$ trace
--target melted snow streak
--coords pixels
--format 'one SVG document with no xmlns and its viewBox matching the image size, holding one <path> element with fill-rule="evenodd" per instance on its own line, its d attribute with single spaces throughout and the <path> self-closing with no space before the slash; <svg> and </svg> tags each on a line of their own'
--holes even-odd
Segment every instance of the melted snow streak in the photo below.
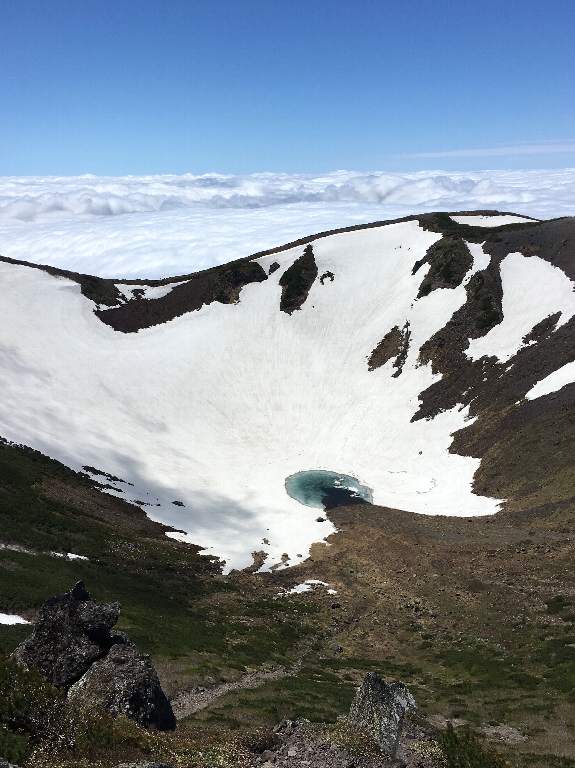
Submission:
<svg viewBox="0 0 575 768">
<path fill-rule="evenodd" d="M 264 173 L 245 176 L 212 174 L 197 176 L 191 174 L 131 177 L 0 177 L 0 254 L 14 258 L 49 264 L 71 270 L 111 277 L 158 277 L 192 272 L 316 232 L 350 224 L 399 217 L 416 211 L 489 209 L 510 210 L 540 218 L 572 214 L 575 206 L 575 170 L 453 173 L 442 172 L 398 173 L 356 173 L 343 171 L 317 176 Z"/>
<path fill-rule="evenodd" d="M 419 394 L 439 378 L 428 365 L 419 364 L 419 349 L 466 301 L 465 284 L 416 299 L 423 274 L 412 275 L 412 267 L 442 235 L 409 222 L 330 236 L 313 242 L 313 252 L 319 276 L 330 271 L 334 280 L 315 280 L 302 307 L 290 315 L 280 310 L 282 276 L 303 253 L 299 247 L 257 259 L 268 275 L 273 262 L 280 265 L 265 281 L 243 286 L 239 304 L 211 303 L 166 323 L 128 334 L 118 333 L 95 317 L 93 303 L 81 294 L 78 284 L 28 267 L 0 263 L 0 392 L 0 435 L 33 447 L 75 468 L 98 467 L 124 481 L 122 497 L 140 504 L 149 516 L 183 532 L 172 535 L 200 545 L 227 561 L 227 568 L 249 566 L 254 551 L 266 552 L 265 567 L 295 563 L 307 555 L 310 546 L 335 530 L 316 510 L 290 498 L 285 489 L 286 477 L 311 468 L 337 471 L 372 489 L 374 504 L 429 514 L 478 515 L 497 512 L 498 501 L 472 493 L 473 476 L 481 460 L 449 453 L 453 433 L 467 424 L 467 409 L 458 406 L 431 419 L 410 420 L 419 407 Z M 371 372 L 367 364 L 370 354 L 390 328 L 408 323 L 411 336 L 400 378 L 395 376 L 392 359 Z M 475 256 L 467 278 L 484 264 Z"/>
</svg>

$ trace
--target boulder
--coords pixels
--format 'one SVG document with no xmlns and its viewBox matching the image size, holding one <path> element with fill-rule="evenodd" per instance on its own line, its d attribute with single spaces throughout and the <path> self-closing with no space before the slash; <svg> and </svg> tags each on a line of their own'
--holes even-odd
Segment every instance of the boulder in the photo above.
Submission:
<svg viewBox="0 0 575 768">
<path fill-rule="evenodd" d="M 117 768 L 171 768 L 173 767 L 165 763 L 153 762 L 140 762 L 136 763 L 123 763 L 117 766 Z"/>
<path fill-rule="evenodd" d="M 121 611 L 118 603 L 98 604 L 91 597 L 82 582 L 78 582 L 70 592 L 49 599 L 41 608 L 32 635 L 17 648 L 13 655 L 14 660 L 25 668 L 35 668 L 50 682 L 68 692 L 68 700 L 80 709 L 104 709 L 114 716 L 124 715 L 143 726 L 166 730 L 174 729 L 176 724 L 172 708 L 160 685 L 158 677 L 149 657 L 140 653 L 125 634 L 112 631 Z"/>
<path fill-rule="evenodd" d="M 117 768 L 171 768 L 173 767 L 165 763 L 155 762 L 140 762 L 136 763 L 123 763 L 117 766 Z"/>
<path fill-rule="evenodd" d="M 349 720 L 372 735 L 385 756 L 393 758 L 396 756 L 403 727 L 405 714 L 416 706 L 414 698 L 405 685 L 401 682 L 387 683 L 374 672 L 367 674 L 362 684 L 359 688 L 350 709 Z"/>
<path fill-rule="evenodd" d="M 34 626 L 33 634 L 16 649 L 12 657 L 24 667 L 36 669 L 55 686 L 67 689 L 89 669 L 93 662 L 106 654 L 115 640 L 110 631 L 119 618 L 120 607 L 117 603 L 99 604 L 92 600 L 83 583 L 79 581 L 70 592 L 48 599 L 41 609 Z"/>
<path fill-rule="evenodd" d="M 81 679 L 71 687 L 68 693 L 68 701 L 80 708 L 97 709 L 104 709 L 114 716 L 124 715 L 146 728 L 152 727 L 161 730 L 174 730 L 176 723 L 172 708 L 162 689 L 156 672 L 148 656 L 143 654 L 132 644 L 113 645 L 106 656 L 95 662 Z"/>
</svg>

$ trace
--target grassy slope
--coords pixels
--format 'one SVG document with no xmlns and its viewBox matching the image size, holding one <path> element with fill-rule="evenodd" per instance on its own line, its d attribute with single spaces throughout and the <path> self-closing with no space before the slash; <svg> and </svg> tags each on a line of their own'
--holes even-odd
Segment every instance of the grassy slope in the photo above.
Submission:
<svg viewBox="0 0 575 768">
<path fill-rule="evenodd" d="M 214 559 L 202 555 L 193 547 L 166 538 L 163 527 L 150 522 L 139 509 L 100 492 L 91 481 L 36 452 L 4 443 L 0 445 L 0 541 L 32 549 L 35 554 L 0 549 L 0 611 L 31 615 L 49 595 L 68 590 L 76 580 L 83 579 L 97 600 L 121 602 L 122 610 L 120 624 L 138 644 L 177 677 L 183 668 L 190 684 L 201 682 L 204 674 L 228 674 L 269 661 L 290 661 L 292 649 L 307 631 L 306 625 L 316 609 L 270 599 L 278 590 L 271 584 L 253 590 L 254 575 L 244 574 L 223 578 Z M 0 627 L 0 647 L 6 653 L 30 631 L 24 627 Z M 89 562 L 51 557 L 50 551 L 78 553 L 89 557 Z"/>
</svg>

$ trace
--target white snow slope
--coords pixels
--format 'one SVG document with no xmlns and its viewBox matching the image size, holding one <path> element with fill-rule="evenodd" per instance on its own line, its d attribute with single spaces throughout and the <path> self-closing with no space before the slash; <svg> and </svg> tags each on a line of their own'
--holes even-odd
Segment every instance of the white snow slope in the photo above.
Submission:
<svg viewBox="0 0 575 768">
<path fill-rule="evenodd" d="M 324 469 L 350 475 L 373 489 L 374 503 L 426 514 L 479 515 L 496 512 L 498 500 L 473 495 L 472 480 L 480 460 L 449 453 L 452 433 L 466 424 L 467 409 L 457 407 L 428 420 L 410 421 L 418 406 L 418 395 L 436 379 L 429 366 L 417 366 L 418 348 L 440 328 L 465 301 L 465 288 L 438 289 L 416 300 L 425 267 L 412 276 L 412 266 L 441 235 L 423 230 L 416 220 L 321 238 L 312 244 L 319 275 L 330 270 L 334 281 L 316 279 L 302 308 L 290 315 L 279 310 L 281 274 L 303 253 L 301 246 L 259 259 L 266 271 L 275 260 L 281 267 L 265 281 L 244 286 L 237 304 L 214 303 L 160 325 L 128 334 L 117 332 L 94 316 L 94 304 L 81 294 L 78 284 L 25 266 L 0 263 L 0 436 L 38 449 L 74 468 L 90 464 L 134 485 L 117 484 L 126 499 L 143 501 L 148 515 L 185 532 L 176 536 L 198 544 L 226 560 L 228 568 L 250 565 L 252 551 L 267 551 L 266 569 L 288 554 L 291 564 L 306 556 L 310 546 L 334 530 L 329 522 L 316 522 L 318 510 L 302 505 L 287 495 L 284 485 L 286 477 L 301 470 Z M 371 372 L 366 359 L 390 328 L 410 322 L 411 344 L 402 375 L 393 379 L 392 361 Z M 474 265 L 464 281 L 488 259 L 475 244 Z"/>
</svg>

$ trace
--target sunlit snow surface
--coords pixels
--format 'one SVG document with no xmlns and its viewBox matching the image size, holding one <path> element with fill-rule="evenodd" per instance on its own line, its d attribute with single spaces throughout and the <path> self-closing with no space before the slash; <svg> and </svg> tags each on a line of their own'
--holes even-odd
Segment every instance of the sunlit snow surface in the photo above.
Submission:
<svg viewBox="0 0 575 768">
<path fill-rule="evenodd" d="M 552 393 L 558 391 L 569 384 L 575 383 L 575 361 L 565 364 L 565 365 L 553 372 L 537 383 L 527 392 L 525 399 L 532 400 Z"/>
<path fill-rule="evenodd" d="M 0 625 L 8 625 L 29 624 L 30 622 L 23 618 L 17 615 L 2 613 L 0 613 Z"/>
<path fill-rule="evenodd" d="M 466 424 L 467 410 L 457 407 L 430 420 L 409 421 L 419 406 L 418 395 L 437 379 L 430 367 L 417 365 L 418 349 L 465 303 L 465 287 L 439 289 L 416 301 L 423 270 L 412 276 L 412 266 L 441 235 L 423 230 L 413 221 L 319 239 L 313 246 L 319 273 L 330 270 L 334 281 L 315 281 L 303 308 L 290 315 L 280 311 L 280 276 L 302 253 L 301 247 L 258 260 L 267 269 L 274 260 L 281 265 L 265 282 L 245 286 L 237 305 L 211 304 L 167 323 L 131 334 L 116 332 L 93 315 L 94 304 L 81 295 L 78 285 L 33 269 L 1 263 L 0 344 L 0 435 L 34 447 L 75 468 L 92 465 L 135 485 L 121 485 L 123 498 L 144 501 L 147 514 L 186 533 L 178 535 L 226 559 L 228 568 L 250 564 L 252 551 L 266 551 L 268 568 L 288 553 L 292 564 L 334 529 L 329 522 L 317 522 L 317 511 L 288 497 L 285 478 L 308 468 L 336 470 L 373 489 L 373 503 L 428 514 L 473 515 L 495 513 L 498 501 L 474 495 L 470 486 L 480 460 L 448 453 L 452 433 Z M 410 350 L 401 376 L 393 379 L 391 363 L 369 372 L 367 358 L 389 329 L 410 322 Z M 485 256 L 475 248 L 472 272 L 482 268 Z"/>
<path fill-rule="evenodd" d="M 575 169 L 560 170 L 459 172 L 429 171 L 414 173 L 360 172 L 340 171 L 318 175 L 264 173 L 242 176 L 216 174 L 107 177 L 0 177 L 0 255 L 108 277 L 159 277 L 186 273 L 231 260 L 326 229 L 407 215 L 417 211 L 496 209 L 543 218 L 573 214 L 575 207 Z M 494 225 L 494 221 L 473 220 L 475 224 Z"/>
<path fill-rule="evenodd" d="M 528 218 L 514 215 L 498 215 L 494 216 L 476 215 L 463 215 L 461 216 L 453 216 L 451 217 L 456 223 L 475 226 L 490 227 L 500 226 L 518 223 L 524 223 L 529 220 Z"/>
</svg>

